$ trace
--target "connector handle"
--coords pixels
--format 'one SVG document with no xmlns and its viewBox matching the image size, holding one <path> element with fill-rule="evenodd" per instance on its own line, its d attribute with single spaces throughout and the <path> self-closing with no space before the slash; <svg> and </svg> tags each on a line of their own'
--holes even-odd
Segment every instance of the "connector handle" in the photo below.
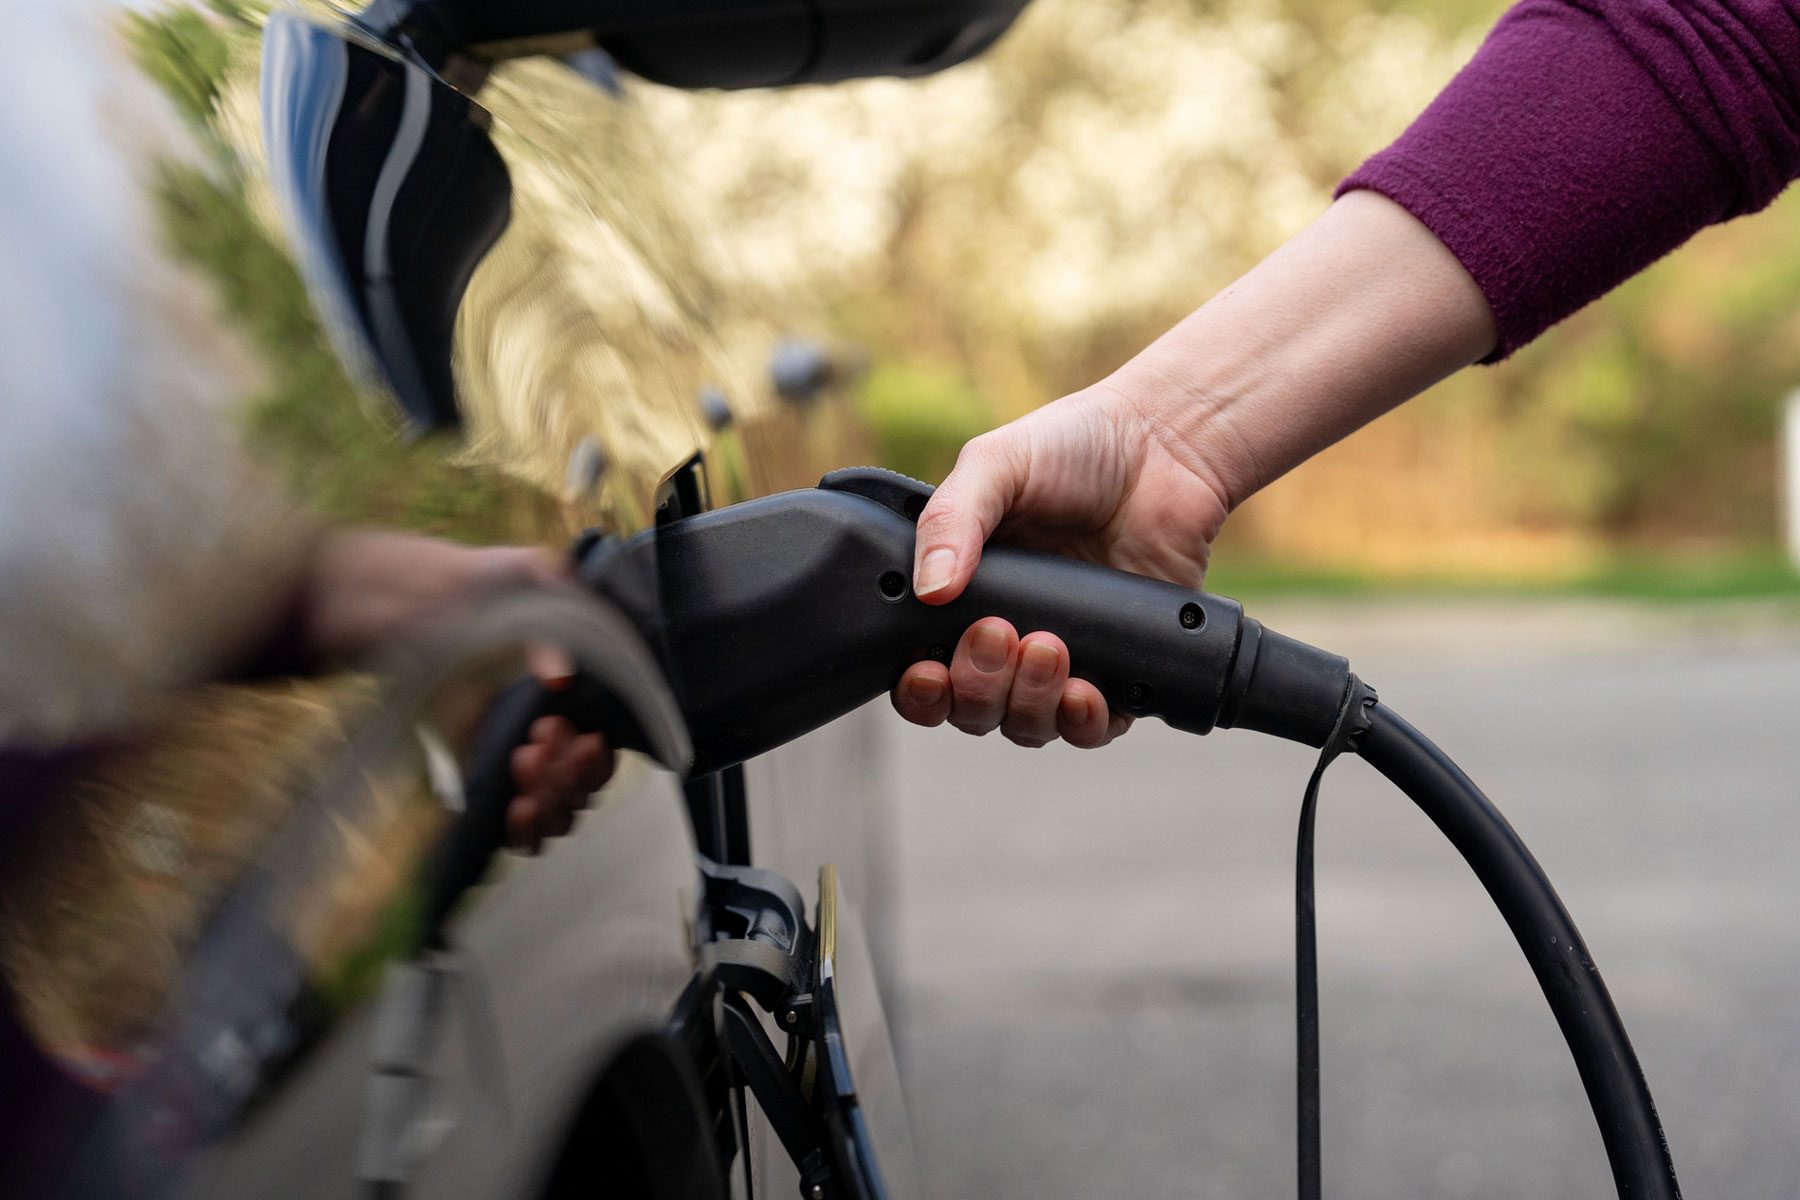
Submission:
<svg viewBox="0 0 1800 1200">
<path fill-rule="evenodd" d="M 911 593 L 914 518 L 930 488 L 890 472 L 853 472 L 858 487 L 831 486 L 789 492 L 685 517 L 597 551 L 582 576 L 630 614 L 661 653 L 694 742 L 694 773 L 719 769 L 795 739 L 894 687 L 909 664 L 928 658 L 947 660 L 966 627 L 986 615 L 1002 616 L 1023 632 L 1049 630 L 1069 645 L 1073 673 L 1094 683 L 1116 711 L 1161 718 L 1177 728 L 1203 734 L 1217 723 L 1244 618 L 1237 602 L 1060 556 L 1003 545 L 990 546 L 965 593 L 949 605 L 926 605 Z"/>
</svg>

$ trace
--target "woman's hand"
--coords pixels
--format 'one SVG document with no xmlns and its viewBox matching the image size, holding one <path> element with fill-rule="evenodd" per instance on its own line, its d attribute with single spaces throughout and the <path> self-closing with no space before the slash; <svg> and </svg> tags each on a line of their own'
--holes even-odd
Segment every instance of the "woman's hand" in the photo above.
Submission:
<svg viewBox="0 0 1800 1200">
<path fill-rule="evenodd" d="M 567 583 L 567 567 L 557 555 L 535 547 L 473 547 L 412 534 L 365 530 L 342 530 L 326 534 L 312 560 L 306 584 L 306 631 L 316 655 L 328 660 L 353 660 L 380 644 L 447 615 L 485 593 L 530 583 L 549 586 Z M 528 742 L 514 750 L 512 765 L 518 793 L 507 812 L 508 837 L 515 847 L 536 853 L 544 839 L 568 833 L 576 813 L 614 772 L 614 753 L 598 733 L 581 734 L 563 717 L 543 717 L 532 725 Z M 566 687 L 573 667 L 558 651 L 538 647 L 530 654 L 530 667 L 547 688 Z"/>
<path fill-rule="evenodd" d="M 947 603 L 966 587 L 989 536 L 1199 588 L 1211 546 L 1230 508 L 1219 472 L 1158 413 L 1129 394 L 1098 388 L 1068 396 L 969 443 L 918 521 L 914 592 L 927 603 Z M 1111 714 L 1095 686 L 1070 676 L 1069 650 L 1053 633 L 1029 632 L 1022 638 L 1008 622 L 991 616 L 966 631 L 949 665 L 927 661 L 908 669 L 893 697 L 900 714 L 921 725 L 946 722 L 977 735 L 998 728 L 1015 743 L 1037 747 L 1060 737 L 1082 748 L 1103 745 L 1128 727 L 1130 718 Z"/>
<path fill-rule="evenodd" d="M 1376 193 L 1356 191 L 1341 197 L 1315 222 L 1106 380 L 970 442 L 919 518 L 913 590 L 926 603 L 948 603 L 966 587 L 990 535 L 1198 588 L 1214 541 L 1229 513 L 1248 496 L 1319 450 L 1492 349 L 1497 335 L 1488 302 L 1452 253 L 1405 210 Z M 977 735 L 998 728 L 1014 742 L 1039 746 L 1060 736 L 1078 746 L 1101 746 L 1128 727 L 1091 684 L 1070 677 L 1069 650 L 1053 634 L 1016 631 L 999 618 L 986 618 L 965 632 L 949 665 L 923 661 L 906 670 L 892 697 L 900 714 L 922 725 L 950 723 Z"/>
</svg>

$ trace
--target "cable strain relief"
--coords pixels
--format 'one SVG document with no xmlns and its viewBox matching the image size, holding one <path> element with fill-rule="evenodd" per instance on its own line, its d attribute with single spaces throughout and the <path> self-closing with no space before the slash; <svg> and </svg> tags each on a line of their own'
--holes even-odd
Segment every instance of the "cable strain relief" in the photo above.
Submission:
<svg viewBox="0 0 1800 1200">
<path fill-rule="evenodd" d="M 1245 618 L 1240 634 L 1238 649 L 1221 703 L 1219 727 L 1250 729 L 1319 749 L 1331 737 L 1352 678 L 1347 659 L 1268 629 L 1256 620 Z"/>
</svg>

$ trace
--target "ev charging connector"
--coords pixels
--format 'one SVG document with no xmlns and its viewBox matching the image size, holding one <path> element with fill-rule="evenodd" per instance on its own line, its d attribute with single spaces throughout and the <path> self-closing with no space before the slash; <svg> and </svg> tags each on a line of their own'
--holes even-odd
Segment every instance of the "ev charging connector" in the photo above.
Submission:
<svg viewBox="0 0 1800 1200">
<path fill-rule="evenodd" d="M 927 606 L 910 592 L 915 521 L 932 490 L 892 471 L 861 468 L 829 473 L 818 486 L 706 511 L 669 511 L 657 526 L 627 538 L 595 537 L 577 545 L 580 582 L 623 614 L 658 659 L 685 719 L 693 750 L 689 762 L 664 764 L 694 777 L 721 769 L 796 739 L 892 688 L 910 663 L 946 657 L 972 621 L 997 614 L 1021 629 L 1055 632 L 1069 647 L 1072 674 L 1094 683 L 1114 709 L 1200 735 L 1219 727 L 1251 729 L 1323 749 L 1303 809 L 1297 892 L 1300 1199 L 1319 1196 L 1316 1008 L 1312 980 L 1311 823 L 1320 775 L 1339 752 L 1355 752 L 1407 794 L 1462 853 L 1512 930 L 1566 1039 L 1586 1089 L 1621 1197 L 1678 1200 L 1679 1188 L 1653 1102 L 1619 1015 L 1573 920 L 1518 834 L 1457 765 L 1354 678 L 1345 659 L 1267 629 L 1228 599 L 1046 553 L 990 544 L 968 588 L 949 605 Z M 434 892 L 433 937 L 457 895 L 478 880 L 504 836 L 505 809 L 513 794 L 510 756 L 537 717 L 556 712 L 628 749 L 651 749 L 624 704 L 587 679 L 553 694 L 528 681 L 512 688 L 490 714 L 476 742 L 464 788 L 465 813 L 446 841 Z"/>
<path fill-rule="evenodd" d="M 858 468 L 831 472 L 817 486 L 672 520 L 623 540 L 603 539 L 586 550 L 577 566 L 580 580 L 623 610 L 663 661 L 694 741 L 693 774 L 715 771 L 787 743 L 892 688 L 907 665 L 925 659 L 947 660 L 962 632 L 978 618 L 997 614 L 1022 630 L 1055 632 L 1070 648 L 1072 673 L 1095 684 L 1114 711 L 1157 718 L 1195 735 L 1220 727 L 1250 728 L 1320 747 L 1333 727 L 1350 678 L 1347 661 L 1267 630 L 1229 599 L 1063 557 L 1001 545 L 989 545 L 967 590 L 949 605 L 926 605 L 910 591 L 915 524 L 933 489 L 889 470 Z"/>
</svg>

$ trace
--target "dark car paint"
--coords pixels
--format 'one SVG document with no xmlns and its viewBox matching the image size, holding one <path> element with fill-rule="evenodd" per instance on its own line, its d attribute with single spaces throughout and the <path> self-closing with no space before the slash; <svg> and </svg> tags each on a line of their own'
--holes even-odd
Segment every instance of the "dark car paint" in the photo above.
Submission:
<svg viewBox="0 0 1800 1200">
<path fill-rule="evenodd" d="M 662 772 L 635 768 L 609 793 L 571 838 L 538 861 L 516 863 L 456 930 L 458 973 L 435 1031 L 428 1090 L 429 1120 L 443 1128 L 434 1147 L 419 1156 L 408 1193 L 426 1196 L 517 1196 L 534 1194 L 548 1176 L 574 1113 L 617 1051 L 633 1036 L 661 1032 L 693 969 L 686 927 L 695 899 L 692 843 L 674 780 Z M 190 1196 L 281 1197 L 367 1194 L 353 1167 L 367 1155 L 368 1118 L 362 1107 L 371 1085 L 373 1010 L 366 1010 L 319 1051 L 285 1090 L 207 1158 L 183 1193 Z"/>
</svg>

